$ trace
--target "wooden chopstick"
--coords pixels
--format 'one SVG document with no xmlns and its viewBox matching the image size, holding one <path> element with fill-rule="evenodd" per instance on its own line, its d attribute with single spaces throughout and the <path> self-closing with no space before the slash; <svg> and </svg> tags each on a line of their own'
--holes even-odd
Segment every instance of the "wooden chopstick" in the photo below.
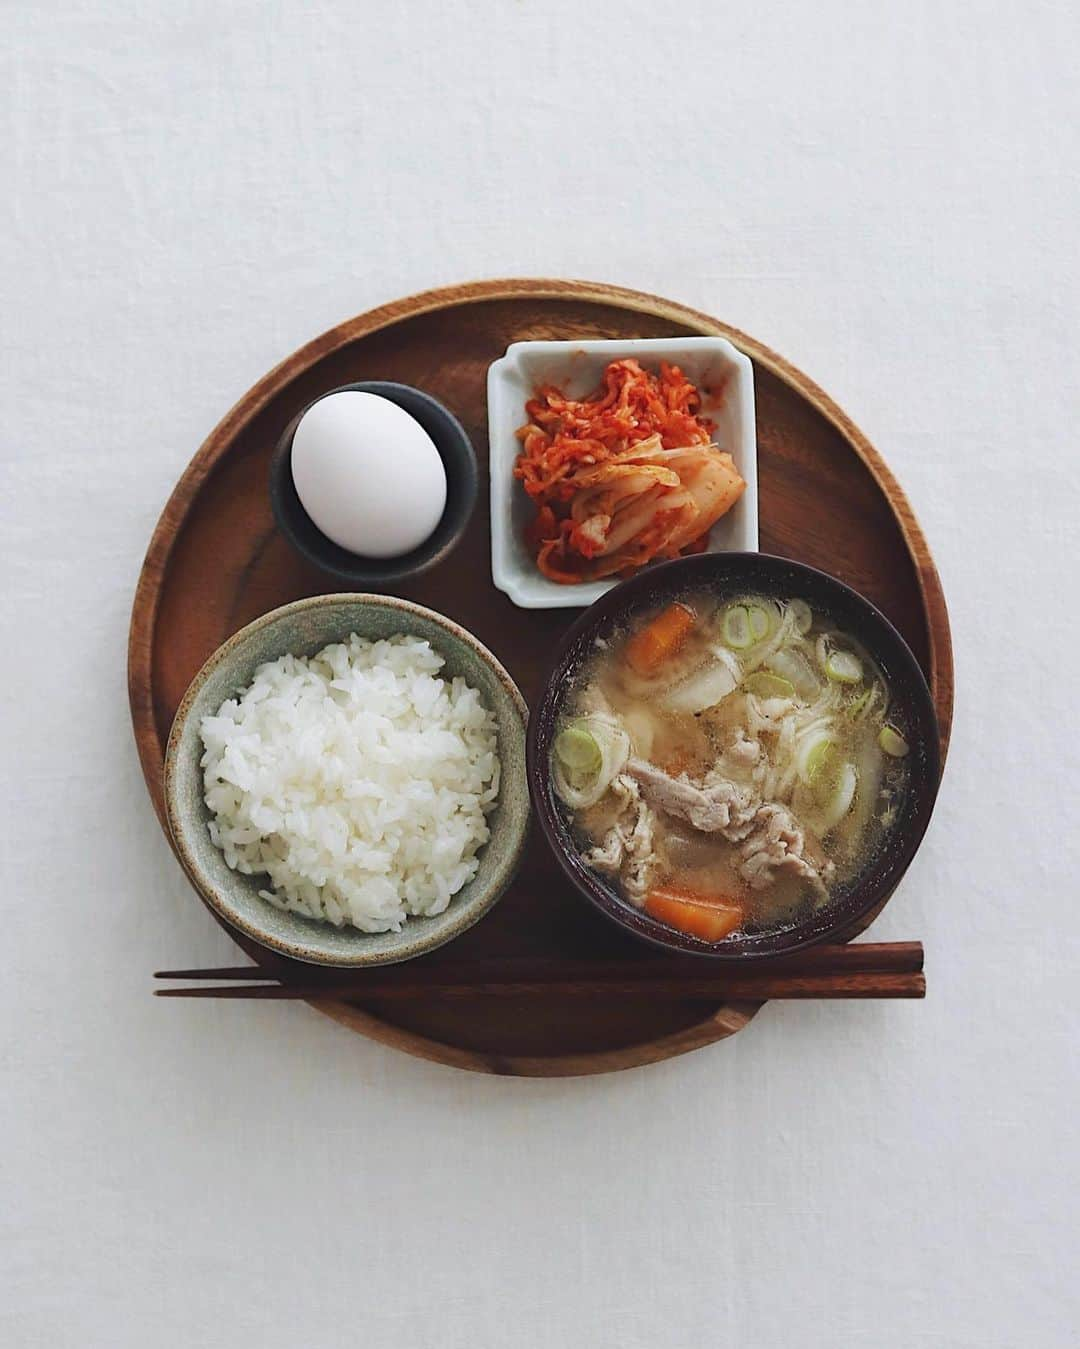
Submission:
<svg viewBox="0 0 1080 1349">
<path fill-rule="evenodd" d="M 156 978 L 228 981 L 221 987 L 156 989 L 161 997 L 400 1000 L 426 998 L 565 996 L 578 997 L 652 997 L 660 999 L 770 999 L 924 997 L 925 991 L 921 942 L 827 945 L 746 967 L 712 966 L 691 956 L 599 962 L 536 960 L 489 962 L 416 962 L 361 971 L 329 971 L 296 964 L 273 969 L 250 966 L 156 972 Z"/>
<path fill-rule="evenodd" d="M 517 998 L 545 995 L 580 997 L 644 997 L 669 1000 L 720 1000 L 924 998 L 926 977 L 922 974 L 855 973 L 836 975 L 776 975 L 769 977 L 686 977 L 674 981 L 643 978 L 598 983 L 594 980 L 539 983 L 501 980 L 466 985 L 424 982 L 381 987 L 240 983 L 227 985 L 158 989 L 155 997 L 272 1000 L 322 1000 L 367 999 L 372 1001 L 459 998 Z"/>
<path fill-rule="evenodd" d="M 428 975 L 460 982 L 491 977 L 492 961 L 450 961 L 428 958 L 403 964 L 377 967 L 364 971 L 281 961 L 265 966 L 253 965 L 156 971 L 153 978 L 179 980 L 285 980 L 303 973 L 306 982 L 317 982 L 358 984 L 364 981 L 394 980 L 408 974 L 410 980 Z M 809 972 L 832 970 L 899 973 L 922 971 L 925 951 L 920 941 L 880 943 L 858 942 L 810 947 L 792 954 L 767 958 L 753 968 L 775 972 Z M 697 956 L 659 956 L 590 962 L 546 958 L 500 959 L 499 968 L 530 979 L 549 977 L 558 982 L 568 967 L 593 971 L 599 979 L 607 973 L 624 975 L 635 969 L 651 973 L 698 971 L 704 966 Z"/>
</svg>

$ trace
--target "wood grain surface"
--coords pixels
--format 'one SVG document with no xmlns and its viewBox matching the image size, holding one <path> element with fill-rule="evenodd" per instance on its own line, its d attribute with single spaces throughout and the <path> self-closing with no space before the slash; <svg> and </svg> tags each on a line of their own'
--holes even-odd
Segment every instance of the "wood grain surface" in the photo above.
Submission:
<svg viewBox="0 0 1080 1349">
<path fill-rule="evenodd" d="M 238 402 L 200 448 L 169 499 L 151 541 L 136 592 L 129 642 L 129 696 L 137 745 L 150 796 L 163 822 L 162 759 L 172 716 L 193 674 L 221 642 L 251 618 L 290 600 L 336 588 L 293 552 L 273 527 L 268 498 L 266 465 L 282 427 L 314 396 L 354 379 L 385 378 L 424 388 L 449 406 L 471 435 L 484 471 L 480 502 L 466 538 L 445 566 L 394 591 L 446 614 L 471 630 L 503 660 L 531 702 L 558 634 L 577 612 L 519 610 L 490 584 L 485 377 L 488 365 L 517 340 L 726 335 L 754 361 L 758 435 L 761 548 L 829 571 L 874 600 L 905 636 L 930 679 L 946 751 L 952 718 L 953 672 L 948 616 L 936 569 L 915 517 L 886 464 L 840 409 L 812 382 L 759 342 L 705 315 L 656 297 L 585 281 L 512 280 L 479 282 L 415 295 L 343 323 L 285 359 Z M 500 998 L 497 1014 L 482 997 L 435 1004 L 318 1001 L 319 1009 L 365 1035 L 429 1059 L 472 1070 L 523 1075 L 563 1075 L 609 1071 L 664 1059 L 733 1034 L 745 1026 L 760 1004 L 735 1001 L 705 1012 L 701 1004 L 623 999 L 605 1006 L 534 998 L 520 1002 Z M 536 835 L 513 887 L 490 915 L 453 945 L 453 958 L 495 961 L 509 957 L 595 959 L 641 958 L 641 949 L 571 893 Z M 232 934 L 256 961 L 265 953 Z"/>
</svg>

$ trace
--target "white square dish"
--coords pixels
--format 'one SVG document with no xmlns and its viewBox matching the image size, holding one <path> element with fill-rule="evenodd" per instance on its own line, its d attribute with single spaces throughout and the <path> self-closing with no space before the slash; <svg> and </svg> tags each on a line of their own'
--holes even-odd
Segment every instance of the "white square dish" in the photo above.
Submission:
<svg viewBox="0 0 1080 1349">
<path fill-rule="evenodd" d="M 716 422 L 714 438 L 720 448 L 730 452 L 747 486 L 738 503 L 711 529 L 707 552 L 757 551 L 758 519 L 754 391 L 752 362 L 723 337 L 572 341 L 528 341 L 511 344 L 505 355 L 488 368 L 489 459 L 493 581 L 496 587 L 522 608 L 586 607 L 619 582 L 617 578 L 577 585 L 561 585 L 543 576 L 525 545 L 524 532 L 536 509 L 512 473 L 520 446 L 514 434 L 527 420 L 525 404 L 539 384 L 555 383 L 577 398 L 596 388 L 609 361 L 632 357 L 654 370 L 662 360 L 677 365 L 702 392 L 702 414 Z"/>
</svg>

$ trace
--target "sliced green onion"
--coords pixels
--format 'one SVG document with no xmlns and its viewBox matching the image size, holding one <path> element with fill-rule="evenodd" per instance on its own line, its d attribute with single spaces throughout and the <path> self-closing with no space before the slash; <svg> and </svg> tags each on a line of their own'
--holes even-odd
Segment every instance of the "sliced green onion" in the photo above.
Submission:
<svg viewBox="0 0 1080 1349">
<path fill-rule="evenodd" d="M 788 609 L 791 614 L 795 626 L 800 635 L 805 635 L 810 631 L 813 621 L 813 613 L 808 603 L 801 599 L 796 599 L 789 602 Z"/>
<path fill-rule="evenodd" d="M 808 758 L 807 771 L 807 782 L 819 790 L 828 791 L 831 783 L 835 781 L 839 765 L 839 757 L 835 745 L 827 740 L 816 745 L 814 750 Z"/>
<path fill-rule="evenodd" d="M 876 679 L 869 687 L 864 690 L 847 705 L 846 712 L 851 719 L 857 722 L 862 722 L 868 719 L 872 713 L 876 716 L 883 716 L 887 705 L 882 687 Z"/>
<path fill-rule="evenodd" d="M 799 697 L 811 701 L 820 691 L 820 682 L 811 667 L 809 662 L 800 651 L 783 647 L 767 657 L 765 664 L 771 671 L 792 684 Z"/>
<path fill-rule="evenodd" d="M 591 777 L 599 771 L 602 761 L 602 751 L 594 735 L 581 723 L 572 723 L 564 728 L 557 737 L 554 746 L 555 753 L 573 776 Z"/>
<path fill-rule="evenodd" d="M 722 630 L 725 643 L 734 650 L 743 650 L 748 648 L 754 641 L 749 612 L 745 606 L 733 605 L 727 609 L 724 616 Z"/>
<path fill-rule="evenodd" d="M 559 797 L 573 810 L 583 809 L 598 802 L 625 764 L 630 750 L 630 740 L 625 730 L 615 722 L 603 717 L 580 718 L 562 729 L 552 747 L 551 763 L 553 784 Z"/>
<path fill-rule="evenodd" d="M 856 697 L 847 707 L 847 712 L 850 717 L 857 720 L 861 719 L 864 712 L 868 711 L 870 702 L 876 695 L 876 686 L 871 686 Z"/>
<path fill-rule="evenodd" d="M 814 793 L 822 810 L 821 833 L 826 833 L 837 825 L 851 809 L 854 800 L 858 779 L 857 771 L 852 763 L 845 762 L 823 776 L 814 786 Z"/>
<path fill-rule="evenodd" d="M 905 757 L 909 752 L 909 745 L 905 738 L 892 725 L 884 725 L 881 730 L 878 737 L 878 742 L 882 750 L 891 757 L 898 758 Z"/>
<path fill-rule="evenodd" d="M 762 606 L 755 604 L 747 607 L 750 629 L 754 641 L 761 641 L 768 635 L 771 627 L 769 614 Z"/>
<path fill-rule="evenodd" d="M 862 663 L 857 656 L 850 652 L 842 650 L 832 650 L 828 654 L 824 663 L 825 672 L 829 678 L 835 682 L 846 684 L 857 684 L 862 678 Z"/>
<path fill-rule="evenodd" d="M 749 676 L 744 682 L 745 691 L 762 699 L 790 699 L 794 697 L 795 691 L 794 687 L 790 681 L 778 675 L 764 671 L 757 671 Z"/>
<path fill-rule="evenodd" d="M 828 731 L 822 730 L 809 734 L 799 747 L 796 759 L 796 765 L 799 778 L 808 785 L 814 782 L 836 753 L 834 741 Z"/>
</svg>

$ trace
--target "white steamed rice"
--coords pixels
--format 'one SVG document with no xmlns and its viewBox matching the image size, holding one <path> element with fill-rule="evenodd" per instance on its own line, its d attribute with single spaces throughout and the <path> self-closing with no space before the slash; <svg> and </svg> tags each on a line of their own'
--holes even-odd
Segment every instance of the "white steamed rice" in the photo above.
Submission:
<svg viewBox="0 0 1080 1349">
<path fill-rule="evenodd" d="M 478 870 L 477 852 L 490 836 L 485 816 L 495 805 L 499 788 L 496 722 L 477 691 L 460 678 L 442 679 L 443 658 L 423 639 L 401 635 L 373 642 L 353 634 L 345 643 L 329 645 L 311 659 L 287 655 L 258 667 L 251 685 L 201 722 L 205 799 L 213 816 L 208 831 L 230 867 L 245 874 L 266 874 L 272 887 L 258 892 L 275 906 L 340 926 L 352 924 L 366 932 L 399 931 L 408 915 L 438 915 Z"/>
</svg>

